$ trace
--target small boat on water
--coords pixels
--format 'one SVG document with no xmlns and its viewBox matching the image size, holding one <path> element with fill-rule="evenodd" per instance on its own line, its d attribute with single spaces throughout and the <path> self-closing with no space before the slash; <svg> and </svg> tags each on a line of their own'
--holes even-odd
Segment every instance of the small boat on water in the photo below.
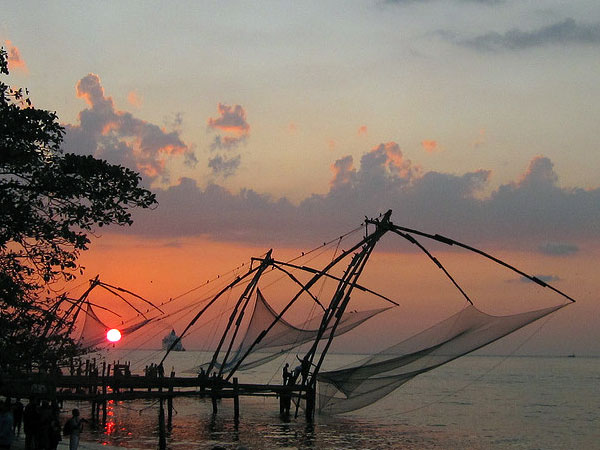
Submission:
<svg viewBox="0 0 600 450">
<path fill-rule="evenodd" d="M 186 351 L 182 344 L 181 340 L 177 340 L 179 339 L 174 330 L 170 330 L 172 331 L 162 339 L 162 350 L 181 351 Z M 177 341 L 175 345 L 171 348 L 171 345 L 176 341 Z"/>
</svg>

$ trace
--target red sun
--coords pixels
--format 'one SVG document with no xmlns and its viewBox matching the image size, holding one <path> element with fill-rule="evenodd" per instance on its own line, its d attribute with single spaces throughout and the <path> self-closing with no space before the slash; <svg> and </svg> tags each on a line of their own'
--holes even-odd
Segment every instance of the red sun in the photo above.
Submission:
<svg viewBox="0 0 600 450">
<path fill-rule="evenodd" d="M 107 340 L 114 343 L 119 341 L 121 338 L 121 332 L 117 329 L 109 329 L 106 335 Z"/>
</svg>

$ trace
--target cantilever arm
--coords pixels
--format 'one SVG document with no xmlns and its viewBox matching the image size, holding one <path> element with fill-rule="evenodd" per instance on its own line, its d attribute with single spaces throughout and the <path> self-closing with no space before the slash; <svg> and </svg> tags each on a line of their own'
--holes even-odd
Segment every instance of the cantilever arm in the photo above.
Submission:
<svg viewBox="0 0 600 450">
<path fill-rule="evenodd" d="M 146 319 L 148 319 L 147 318 L 144 313 L 137 308 L 130 302 L 117 292 L 111 288 L 106 285 L 100 283 L 97 285 L 108 291 L 122 300 L 133 309 L 140 314 Z"/>
<path fill-rule="evenodd" d="M 119 314 L 115 312 L 110 309 L 93 302 L 87 301 L 87 303 L 95 308 L 103 310 L 117 316 L 117 317 L 122 318 L 122 315 Z M 72 305 L 79 301 L 80 300 L 75 300 L 65 296 L 64 300 Z"/>
<path fill-rule="evenodd" d="M 530 275 L 503 261 L 483 251 L 476 248 L 444 236 L 437 234 L 434 235 L 405 227 L 394 225 L 392 225 L 393 229 L 404 232 L 419 235 L 445 244 L 451 246 L 455 245 L 462 248 L 469 250 L 495 262 L 511 270 L 543 287 L 547 287 L 575 304 L 575 299 L 540 279 L 534 276 Z"/>
<path fill-rule="evenodd" d="M 418 246 L 445 274 L 459 291 L 470 304 L 473 305 L 473 303 L 469 297 L 455 280 L 440 262 L 437 258 L 432 255 L 429 251 L 412 236 L 395 229 L 392 229 L 393 232 L 401 236 L 406 239 L 410 242 Z"/>
<path fill-rule="evenodd" d="M 307 292 L 308 295 L 320 306 L 323 311 L 325 311 L 325 308 L 319 300 L 314 296 L 310 290 L 305 287 L 293 274 L 274 263 L 273 262 L 272 266 L 277 269 L 283 272 L 287 275 L 296 283 L 300 286 L 303 291 Z"/>
<path fill-rule="evenodd" d="M 152 303 L 139 295 L 133 292 L 123 288 L 111 285 L 110 284 L 99 281 L 99 285 L 106 288 L 107 287 L 111 288 L 115 290 L 127 293 L 143 301 L 159 311 L 164 314 L 164 311 L 163 311 L 157 306 Z"/>
<path fill-rule="evenodd" d="M 361 285 L 355 283 L 351 283 L 353 287 L 360 290 L 374 295 L 396 306 L 400 304 L 383 295 Z M 301 266 L 293 264 L 280 261 L 274 261 L 274 264 L 282 265 L 296 269 L 302 270 L 314 274 L 321 273 L 321 271 L 305 266 Z M 328 273 L 322 273 L 323 276 L 330 278 L 337 281 L 342 281 L 342 279 Z"/>
</svg>

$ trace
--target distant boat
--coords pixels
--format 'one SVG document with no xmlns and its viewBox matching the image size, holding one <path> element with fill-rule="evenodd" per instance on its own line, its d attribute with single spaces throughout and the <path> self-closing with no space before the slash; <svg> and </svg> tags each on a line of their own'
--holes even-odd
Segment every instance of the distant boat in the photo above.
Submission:
<svg viewBox="0 0 600 450">
<path fill-rule="evenodd" d="M 177 339 L 179 339 L 174 330 L 170 330 L 172 331 L 162 339 L 162 349 L 167 350 L 171 349 L 171 351 L 186 351 L 182 344 L 182 341 Z M 172 349 L 171 346 L 176 340 L 177 342 Z"/>
<path fill-rule="evenodd" d="M 568 356 L 569 358 L 573 358 L 577 356 L 574 354 L 569 354 Z"/>
</svg>

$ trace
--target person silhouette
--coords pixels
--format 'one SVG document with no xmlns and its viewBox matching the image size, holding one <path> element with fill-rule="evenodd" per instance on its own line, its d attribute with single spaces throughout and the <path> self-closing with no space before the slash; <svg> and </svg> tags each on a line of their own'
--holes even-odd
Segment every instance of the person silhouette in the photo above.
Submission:
<svg viewBox="0 0 600 450">
<path fill-rule="evenodd" d="M 85 419 L 80 417 L 80 413 L 78 409 L 72 409 L 72 416 L 65 425 L 65 429 L 69 431 L 69 450 L 77 450 L 79 445 L 80 435 L 83 430 L 83 423 L 88 421 Z"/>
<path fill-rule="evenodd" d="M 13 420 L 13 431 L 16 436 L 19 436 L 20 434 L 22 422 L 24 406 L 18 397 L 15 402 L 12 406 Z"/>
<path fill-rule="evenodd" d="M 289 370 L 289 365 L 287 362 L 284 366 L 282 371 L 283 383 L 284 386 L 287 385 L 289 380 L 291 376 L 291 374 Z"/>
<path fill-rule="evenodd" d="M 12 443 L 14 438 L 13 425 L 13 417 L 10 406 L 10 401 L 8 398 L 6 402 L 0 400 L 0 449 L 10 449 Z"/>
</svg>

